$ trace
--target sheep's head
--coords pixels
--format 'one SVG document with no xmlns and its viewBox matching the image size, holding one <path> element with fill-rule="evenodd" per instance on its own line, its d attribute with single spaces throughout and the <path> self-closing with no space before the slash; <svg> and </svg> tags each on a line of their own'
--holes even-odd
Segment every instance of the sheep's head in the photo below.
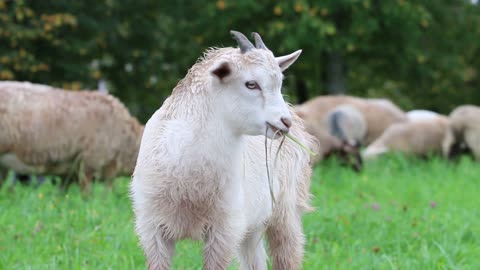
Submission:
<svg viewBox="0 0 480 270">
<path fill-rule="evenodd" d="M 281 91 L 283 76 L 282 72 L 288 68 L 300 56 L 301 50 L 285 56 L 276 57 L 267 48 L 257 33 L 253 33 L 256 45 L 255 47 L 243 34 L 232 30 L 231 33 L 238 43 L 239 49 L 232 50 L 230 54 L 223 54 L 216 58 L 210 69 L 211 85 L 224 105 L 222 114 L 226 117 L 227 122 L 238 133 L 249 135 L 259 135 L 266 134 L 270 139 L 274 137 L 275 132 L 287 133 L 292 123 L 292 117 L 284 100 Z"/>
</svg>

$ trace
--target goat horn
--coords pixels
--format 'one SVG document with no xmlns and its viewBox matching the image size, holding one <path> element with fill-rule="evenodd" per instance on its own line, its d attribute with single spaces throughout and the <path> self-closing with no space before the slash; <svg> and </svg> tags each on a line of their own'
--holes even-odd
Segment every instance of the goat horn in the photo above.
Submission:
<svg viewBox="0 0 480 270">
<path fill-rule="evenodd" d="M 247 37 L 241 33 L 237 31 L 231 30 L 230 32 L 232 36 L 237 42 L 241 51 L 241 53 L 244 53 L 256 47 L 249 41 Z"/>
<path fill-rule="evenodd" d="M 253 31 L 252 35 L 255 41 L 255 47 L 258 49 L 264 49 L 268 50 L 268 49 L 264 43 L 261 37 L 258 33 L 254 32 Z"/>
</svg>

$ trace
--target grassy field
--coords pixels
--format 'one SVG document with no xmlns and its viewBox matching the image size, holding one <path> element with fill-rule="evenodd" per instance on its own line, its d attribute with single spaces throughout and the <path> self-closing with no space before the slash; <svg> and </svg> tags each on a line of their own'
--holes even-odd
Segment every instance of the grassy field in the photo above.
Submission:
<svg viewBox="0 0 480 270">
<path fill-rule="evenodd" d="M 455 165 L 435 159 L 428 162 L 394 156 L 367 163 L 366 169 L 359 175 L 336 165 L 332 160 L 315 169 L 311 190 L 314 196 L 312 203 L 317 210 L 305 215 L 304 226 L 307 239 L 304 269 L 480 269 L 480 166 L 466 158 Z M 37 187 L 17 185 L 11 190 L 4 186 L 0 193 L 0 269 L 145 269 L 143 255 L 133 231 L 133 217 L 127 193 L 128 178 L 118 179 L 115 191 L 110 191 L 101 184 L 95 184 L 92 198 L 82 199 L 78 187 L 73 187 L 66 196 L 59 196 L 56 187 L 48 183 Z M 201 269 L 200 243 L 185 241 L 177 245 L 175 260 L 175 269 Z"/>
</svg>

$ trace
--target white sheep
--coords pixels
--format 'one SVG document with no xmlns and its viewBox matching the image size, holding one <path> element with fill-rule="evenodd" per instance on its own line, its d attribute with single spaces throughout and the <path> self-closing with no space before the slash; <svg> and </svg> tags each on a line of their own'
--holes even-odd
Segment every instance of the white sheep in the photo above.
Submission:
<svg viewBox="0 0 480 270">
<path fill-rule="evenodd" d="M 149 270 L 169 269 L 176 241 L 186 238 L 204 240 L 204 269 L 226 269 L 234 253 L 238 256 L 241 269 L 267 269 L 265 249 L 261 240 L 265 231 L 268 239 L 274 269 L 299 269 L 302 261 L 304 237 L 302 231 L 301 213 L 308 208 L 310 175 L 309 154 L 288 139 L 281 149 L 276 163 L 271 156 L 270 173 L 273 194 L 271 198 L 265 162 L 264 137 L 273 138 L 275 131 L 291 134 L 306 146 L 313 147 L 313 138 L 305 131 L 301 120 L 292 116 L 281 95 L 282 73 L 300 56 L 300 50 L 288 55 L 275 58 L 262 42 L 259 35 L 254 33 L 256 47 L 240 32 L 231 31 L 240 48 L 222 48 L 209 50 L 189 71 L 174 89 L 171 95 L 147 122 L 131 184 L 131 192 L 136 222 L 136 230 L 145 253 Z M 279 146 L 279 141 L 274 139 L 275 146 Z"/>
<path fill-rule="evenodd" d="M 411 110 L 406 113 L 409 122 L 410 121 L 425 120 L 434 119 L 439 116 L 439 114 L 435 112 L 427 110 Z"/>
<path fill-rule="evenodd" d="M 367 123 L 362 113 L 353 106 L 348 104 L 344 104 L 336 107 L 327 113 L 323 120 L 322 119 L 323 126 L 322 130 L 326 130 L 333 138 L 329 138 L 324 135 L 320 138 L 320 142 L 323 142 L 324 149 L 327 153 L 339 156 L 340 160 L 347 165 L 352 167 L 354 170 L 359 171 L 362 166 L 362 160 L 360 154 L 360 148 L 365 138 L 367 131 Z"/>
<path fill-rule="evenodd" d="M 442 154 L 442 142 L 447 137 L 449 132 L 448 125 L 449 122 L 447 117 L 440 115 L 433 117 L 431 116 L 424 119 L 418 119 L 394 124 L 388 127 L 383 134 L 363 151 L 362 156 L 365 159 L 370 159 L 387 152 L 402 152 L 408 154 L 412 154 L 425 157 L 433 153 L 438 154 Z"/>
<path fill-rule="evenodd" d="M 80 178 L 83 188 L 87 187 L 92 178 L 97 177 L 110 181 L 117 175 L 132 175 L 140 143 L 143 128 L 120 101 L 113 96 L 95 91 L 67 91 L 43 85 L 24 82 L 5 82 L 0 82 L 0 167 L 5 172 L 7 168 L 22 174 L 49 174 L 62 176 L 62 180 Z M 69 181 L 64 181 L 64 188 L 68 188 Z"/>
<path fill-rule="evenodd" d="M 333 136 L 328 133 L 328 127 L 326 128 L 323 120 L 330 111 L 334 110 L 337 106 L 344 105 L 349 105 L 359 111 L 365 120 L 367 129 L 366 133 L 361 143 L 365 145 L 370 143 L 380 136 L 387 127 L 395 123 L 406 121 L 407 117 L 403 111 L 390 101 L 386 99 L 366 99 L 357 97 L 341 95 L 335 96 L 319 96 L 308 101 L 300 105 L 295 106 L 296 113 L 304 120 L 307 131 L 313 135 L 318 139 L 320 146 L 320 154 L 317 160 L 320 160 L 341 148 L 342 144 Z"/>
<path fill-rule="evenodd" d="M 449 114 L 450 123 L 449 127 L 451 132 L 448 137 L 445 138 L 443 145 L 444 155 L 453 158 L 458 152 L 462 152 L 462 145 L 465 145 L 466 148 L 471 151 L 476 160 L 480 161 L 480 107 L 473 105 L 461 105 L 454 110 Z"/>
<path fill-rule="evenodd" d="M 359 147 L 363 142 L 367 132 L 367 124 L 365 119 L 362 113 L 353 106 L 348 104 L 344 104 L 334 108 L 334 109 L 327 113 L 327 114 L 323 121 L 325 121 L 330 133 L 334 136 L 338 138 L 343 142 L 353 147 Z"/>
</svg>

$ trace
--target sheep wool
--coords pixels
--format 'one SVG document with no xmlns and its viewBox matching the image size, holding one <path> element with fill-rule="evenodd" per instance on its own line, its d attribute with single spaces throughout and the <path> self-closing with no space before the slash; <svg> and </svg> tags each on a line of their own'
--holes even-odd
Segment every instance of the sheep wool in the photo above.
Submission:
<svg viewBox="0 0 480 270">
<path fill-rule="evenodd" d="M 454 110 L 449 114 L 450 123 L 449 127 L 451 131 L 451 136 L 447 137 L 444 142 L 444 154 L 449 156 L 453 153 L 453 149 L 456 145 L 463 144 L 471 151 L 476 160 L 480 161 L 480 107 L 473 105 L 461 105 Z"/>
<path fill-rule="evenodd" d="M 426 156 L 431 153 L 438 154 L 442 154 L 442 142 L 449 134 L 448 125 L 449 121 L 447 117 L 440 115 L 433 117 L 429 117 L 425 119 L 420 119 L 413 121 L 408 121 L 394 124 L 387 128 L 383 134 L 366 148 L 362 154 L 363 158 L 370 159 L 387 152 L 393 151 L 422 156 Z"/>
<path fill-rule="evenodd" d="M 95 176 L 109 180 L 120 174 L 129 175 L 133 172 L 143 130 L 143 126 L 130 114 L 125 106 L 113 96 L 95 91 L 68 91 L 43 85 L 24 82 L 0 82 L 0 166 L 4 169 L 10 169 L 23 174 L 51 174 L 65 177 L 75 175 L 81 165 L 84 172 L 84 184 Z"/>
</svg>

